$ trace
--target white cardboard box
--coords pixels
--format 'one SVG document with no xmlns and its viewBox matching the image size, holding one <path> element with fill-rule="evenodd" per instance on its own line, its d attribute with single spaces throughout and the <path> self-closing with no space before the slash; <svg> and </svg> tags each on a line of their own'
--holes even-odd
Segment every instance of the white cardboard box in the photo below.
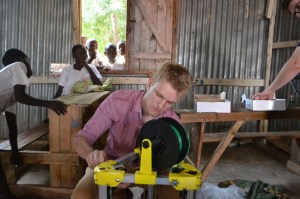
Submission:
<svg viewBox="0 0 300 199">
<path fill-rule="evenodd" d="M 214 102 L 196 101 L 195 99 L 194 107 L 196 112 L 209 112 L 226 113 L 230 113 L 231 111 L 231 102 L 228 100 L 223 101 L 225 102 Z"/>
<path fill-rule="evenodd" d="M 255 111 L 275 111 L 282 110 L 280 111 L 286 110 L 286 99 L 282 99 L 266 100 L 256 100 L 246 99 L 245 101 L 245 105 L 246 109 L 247 109 Z"/>
</svg>

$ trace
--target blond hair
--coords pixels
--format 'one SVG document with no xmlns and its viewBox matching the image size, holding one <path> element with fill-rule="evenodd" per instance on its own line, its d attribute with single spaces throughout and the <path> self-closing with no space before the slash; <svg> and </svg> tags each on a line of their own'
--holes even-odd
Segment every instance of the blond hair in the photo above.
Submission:
<svg viewBox="0 0 300 199">
<path fill-rule="evenodd" d="M 171 63 L 166 63 L 161 66 L 161 67 L 153 76 L 153 83 L 157 82 L 161 80 L 165 80 L 170 83 L 173 88 L 179 92 L 186 95 L 191 88 L 192 86 L 192 77 L 187 69 L 183 66 L 179 64 Z"/>
</svg>

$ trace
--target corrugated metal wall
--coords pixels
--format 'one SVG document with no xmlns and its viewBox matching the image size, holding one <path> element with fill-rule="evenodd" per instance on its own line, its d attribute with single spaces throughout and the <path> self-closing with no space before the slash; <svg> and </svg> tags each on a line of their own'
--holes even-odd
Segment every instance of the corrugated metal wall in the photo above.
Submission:
<svg viewBox="0 0 300 199">
<path fill-rule="evenodd" d="M 274 34 L 274 42 L 278 42 L 296 40 L 300 40 L 300 20 L 298 19 L 287 11 L 284 11 L 278 6 L 276 17 L 276 20 Z M 284 64 L 289 58 L 292 54 L 295 48 L 284 48 L 282 49 L 274 49 L 272 59 L 271 81 L 275 78 Z M 278 91 L 276 94 L 278 98 L 285 98 L 289 100 L 291 94 L 293 97 L 295 102 L 288 102 L 288 107 L 300 106 L 300 97 L 295 95 L 295 93 L 292 88 L 291 84 L 288 84 Z M 300 123 L 296 121 L 290 120 L 284 121 L 271 121 L 271 129 L 289 129 L 293 130 L 294 129 L 300 129 Z M 295 82 L 298 88 L 300 88 L 299 80 Z"/>
<path fill-rule="evenodd" d="M 30 58 L 34 76 L 49 76 L 49 71 L 50 63 L 67 63 L 71 61 L 72 33 L 72 0 L 0 0 L 0 51 L 1 57 L 8 48 L 17 48 L 25 52 Z M 17 118 L 19 131 L 26 130 L 40 123 L 47 118 L 47 112 L 46 108 L 28 106 L 19 104 L 17 106 Z M 36 84 L 29 87 L 26 91 L 32 96 L 43 99 L 52 99 L 56 90 L 56 85 L 42 85 Z M 0 137 L 7 137 L 7 128 L 5 118 L 2 114 L 0 117 Z"/>
<path fill-rule="evenodd" d="M 269 20 L 265 18 L 266 1 L 256 0 L 226 0 L 222 1 L 212 0 L 179 0 L 178 8 L 177 57 L 177 62 L 187 66 L 195 78 L 209 78 L 264 79 L 265 75 L 267 41 Z M 35 76 L 48 75 L 50 63 L 66 63 L 71 62 L 72 33 L 72 21 L 71 0 L 0 0 L 0 53 L 3 54 L 5 50 L 13 47 L 21 49 L 29 55 Z M 278 7 L 274 41 L 282 41 L 300 39 L 300 21 L 289 14 L 283 12 Z M 225 90 L 227 98 L 231 100 L 234 108 L 242 107 L 240 96 L 244 93 L 249 97 L 262 88 L 255 87 L 216 86 L 194 86 L 193 93 L 206 93 L 215 94 Z M 38 124 L 48 117 L 46 108 L 18 105 L 18 121 L 19 131 L 25 130 Z M 273 80 L 283 64 L 295 49 L 290 49 L 273 50 L 271 81 Z M 56 85 L 45 85 L 35 84 L 28 87 L 28 93 L 33 96 L 44 99 L 51 99 L 56 89 Z M 295 121 L 276 121 L 271 123 L 271 129 L 292 129 L 299 126 Z M 176 108 L 194 108 L 191 93 L 180 102 L 176 104 Z M 7 137 L 7 129 L 4 116 L 0 116 L 0 137 Z M 277 93 L 278 97 L 287 98 L 291 91 L 289 85 Z M 116 85 L 113 89 L 140 89 L 139 85 L 127 86 Z M 256 129 L 256 122 L 249 122 L 242 128 L 248 131 Z M 228 126 L 225 122 L 211 128 L 219 130 Z M 299 105 L 299 98 L 296 98 L 295 105 Z"/>
<path fill-rule="evenodd" d="M 265 79 L 266 58 L 269 20 L 265 18 L 266 1 L 256 0 L 226 0 L 222 1 L 214 0 L 179 0 L 177 43 L 177 61 L 182 64 L 188 67 L 195 78 L 247 79 Z M 224 86 L 194 86 L 193 93 L 212 94 L 217 94 L 223 91 L 227 92 L 227 97 L 232 103 L 232 108 L 238 108 L 243 107 L 240 98 L 244 93 L 249 97 L 264 88 L 254 87 Z M 282 41 L 300 39 L 300 30 L 299 28 L 300 20 L 296 21 L 291 14 L 285 13 L 278 7 L 274 41 Z M 275 76 L 294 49 L 274 50 L 271 80 L 273 80 Z M 290 128 L 295 129 L 296 123 L 287 121 L 276 121 L 270 124 L 270 128 L 274 129 L 275 122 L 277 130 Z M 193 108 L 191 95 L 180 103 L 179 107 L 186 108 Z M 243 130 L 251 131 L 255 131 L 257 127 L 256 122 L 248 122 L 243 126 Z M 223 124 L 213 126 L 211 130 L 217 131 L 229 125 Z M 278 93 L 278 97 L 287 98 L 288 96 L 282 89 Z"/>
</svg>

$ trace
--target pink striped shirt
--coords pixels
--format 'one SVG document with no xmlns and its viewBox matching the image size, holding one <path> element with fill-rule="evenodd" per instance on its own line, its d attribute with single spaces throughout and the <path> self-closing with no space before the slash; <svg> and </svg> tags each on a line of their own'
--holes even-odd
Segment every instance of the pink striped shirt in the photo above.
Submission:
<svg viewBox="0 0 300 199">
<path fill-rule="evenodd" d="M 140 129 L 143 125 L 142 114 L 142 108 L 141 110 L 142 101 L 145 91 L 123 90 L 119 90 L 112 93 L 100 104 L 93 116 L 86 124 L 82 130 L 77 133 L 77 136 L 83 136 L 87 138 L 91 144 L 95 142 L 108 128 L 109 132 L 105 148 L 105 152 L 110 156 L 117 158 L 121 157 L 133 151 L 136 146 L 136 142 L 138 133 Z M 169 117 L 174 119 L 179 122 L 179 118 L 174 111 L 170 108 L 161 115 L 156 118 L 165 117 Z"/>
</svg>

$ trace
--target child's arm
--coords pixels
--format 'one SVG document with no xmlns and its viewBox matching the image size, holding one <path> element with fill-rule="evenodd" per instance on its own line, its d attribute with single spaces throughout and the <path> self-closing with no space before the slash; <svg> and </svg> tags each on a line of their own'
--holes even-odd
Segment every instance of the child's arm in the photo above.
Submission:
<svg viewBox="0 0 300 199">
<path fill-rule="evenodd" d="M 90 77 L 93 83 L 94 84 L 102 86 L 102 82 L 101 81 L 96 75 L 93 70 L 89 67 L 87 63 L 84 63 L 84 67 L 86 68 L 90 75 Z"/>
<path fill-rule="evenodd" d="M 60 85 L 59 85 L 55 95 L 54 98 L 57 98 L 61 96 L 62 92 L 64 87 Z"/>
<path fill-rule="evenodd" d="M 25 92 L 26 85 L 15 85 L 14 88 L 14 92 L 16 100 L 17 101 L 24 104 L 35 106 L 40 106 L 49 108 L 56 112 L 58 114 L 65 114 L 67 111 L 67 107 L 63 102 L 52 100 L 54 101 L 43 100 L 32 97 Z"/>
</svg>

